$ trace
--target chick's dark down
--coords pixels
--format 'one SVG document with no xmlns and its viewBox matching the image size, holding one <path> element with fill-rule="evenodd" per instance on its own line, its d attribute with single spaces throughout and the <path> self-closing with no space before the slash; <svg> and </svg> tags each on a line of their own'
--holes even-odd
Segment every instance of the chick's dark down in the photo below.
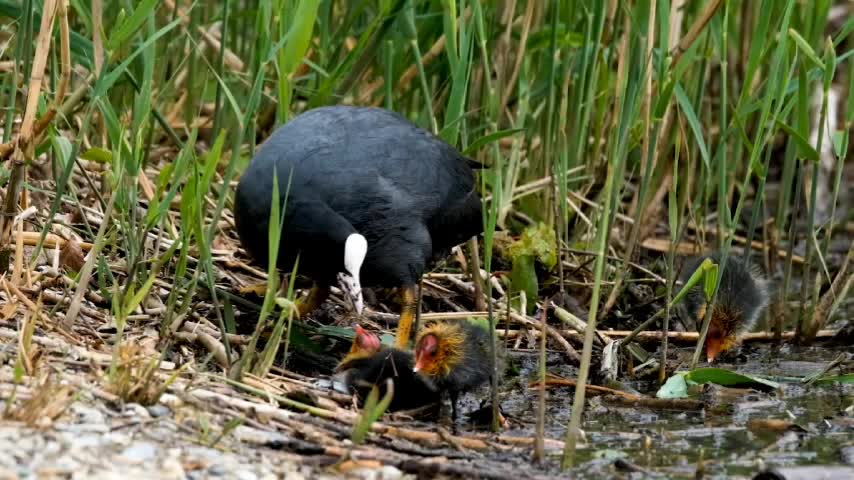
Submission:
<svg viewBox="0 0 854 480">
<path fill-rule="evenodd" d="M 747 262 L 747 260 L 733 254 L 728 257 L 719 286 L 716 308 L 713 314 L 713 320 L 724 334 L 735 334 L 750 330 L 766 307 L 768 302 L 768 283 L 757 264 Z M 685 310 L 691 319 L 698 320 L 701 309 L 707 304 L 702 283 L 690 290 L 685 298 Z M 684 285 L 707 257 L 720 266 L 722 255 L 719 251 L 709 254 L 692 258 L 683 269 L 679 279 Z"/>
<path fill-rule="evenodd" d="M 458 359 L 447 365 L 438 369 L 444 372 L 437 375 L 428 376 L 441 390 L 446 390 L 455 395 L 475 388 L 490 380 L 492 373 L 491 364 L 490 333 L 483 325 L 476 324 L 470 321 L 453 322 L 451 329 L 456 326 L 463 341 L 459 348 Z M 424 332 L 429 333 L 437 330 L 428 328 Z M 439 342 L 447 341 L 447 338 L 440 338 Z M 499 362 L 499 371 L 502 366 Z M 500 357 L 502 352 L 498 351 Z"/>
<path fill-rule="evenodd" d="M 299 272 L 322 284 L 333 284 L 337 272 L 342 271 L 345 239 L 352 233 L 361 233 L 368 241 L 368 250 L 361 272 L 362 286 L 392 287 L 416 283 L 431 259 L 445 254 L 449 249 L 482 232 L 481 202 L 469 162 L 454 148 L 396 113 L 376 108 L 333 106 L 314 109 L 296 117 L 276 131 L 261 147 L 240 181 L 235 198 L 236 229 L 245 248 L 262 266 L 268 262 L 268 233 L 274 172 L 278 179 L 280 201 L 286 202 L 286 213 L 277 263 L 284 270 L 290 270 L 300 252 Z"/>
<path fill-rule="evenodd" d="M 435 386 L 427 379 L 418 374 L 413 372 L 414 360 L 412 352 L 385 347 L 368 357 L 353 359 L 347 362 L 345 382 L 350 390 L 357 394 L 362 402 L 366 399 L 372 387 L 376 385 L 382 398 L 386 393 L 386 379 L 392 379 L 394 389 L 389 411 L 409 410 L 437 403 L 440 399 L 440 394 Z"/>
</svg>

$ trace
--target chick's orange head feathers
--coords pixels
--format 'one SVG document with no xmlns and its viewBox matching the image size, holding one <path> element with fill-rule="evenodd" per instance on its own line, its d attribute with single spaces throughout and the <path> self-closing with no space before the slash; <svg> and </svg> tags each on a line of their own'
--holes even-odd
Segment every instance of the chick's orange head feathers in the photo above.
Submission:
<svg viewBox="0 0 854 480">
<path fill-rule="evenodd" d="M 434 334 L 426 334 L 420 338 L 416 347 L 416 362 L 414 368 L 415 372 L 423 372 L 428 373 L 434 370 L 439 343 L 437 336 Z"/>
<path fill-rule="evenodd" d="M 350 354 L 362 354 L 366 356 L 370 355 L 379 351 L 382 347 L 381 341 L 377 335 L 364 329 L 359 324 L 355 328 L 356 335 L 350 350 Z"/>
<path fill-rule="evenodd" d="M 416 363 L 414 371 L 430 376 L 444 376 L 449 374 L 458 364 L 463 359 L 466 337 L 464 333 L 457 322 L 438 322 L 427 327 L 420 336 L 416 344 Z"/>
<path fill-rule="evenodd" d="M 729 316 L 723 315 L 716 311 L 710 322 L 709 328 L 706 340 L 706 351 L 708 363 L 712 363 L 717 357 L 721 353 L 731 349 L 738 343 L 736 327 L 738 322 Z"/>
<path fill-rule="evenodd" d="M 349 352 L 336 367 L 335 371 L 342 371 L 351 368 L 354 362 L 374 356 L 378 352 L 382 349 L 382 343 L 377 335 L 364 329 L 360 325 L 356 325 L 355 330 L 356 335 L 353 341 Z"/>
<path fill-rule="evenodd" d="M 709 363 L 712 363 L 715 359 L 722 351 L 722 339 L 719 337 L 708 337 L 706 341 L 706 349 L 707 359 Z"/>
</svg>

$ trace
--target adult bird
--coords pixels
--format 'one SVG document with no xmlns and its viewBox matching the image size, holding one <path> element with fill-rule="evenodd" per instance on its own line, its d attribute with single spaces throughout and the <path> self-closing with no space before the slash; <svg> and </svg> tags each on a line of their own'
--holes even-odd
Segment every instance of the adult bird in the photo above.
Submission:
<svg viewBox="0 0 854 480">
<path fill-rule="evenodd" d="M 299 254 L 298 272 L 315 281 L 307 300 L 299 304 L 300 315 L 315 309 L 325 300 L 336 281 L 360 315 L 363 309 L 362 287 L 399 287 L 402 307 L 395 344 L 407 349 L 415 317 L 417 284 L 431 260 L 447 254 L 451 248 L 482 232 L 482 206 L 472 169 L 477 164 L 463 156 L 455 148 L 396 113 L 384 109 L 347 106 L 331 106 L 309 110 L 282 126 L 262 145 L 238 184 L 234 208 L 237 229 L 242 245 L 255 260 L 266 265 L 268 257 L 268 233 L 275 173 L 285 214 L 277 264 L 279 268 L 290 272 Z"/>
</svg>

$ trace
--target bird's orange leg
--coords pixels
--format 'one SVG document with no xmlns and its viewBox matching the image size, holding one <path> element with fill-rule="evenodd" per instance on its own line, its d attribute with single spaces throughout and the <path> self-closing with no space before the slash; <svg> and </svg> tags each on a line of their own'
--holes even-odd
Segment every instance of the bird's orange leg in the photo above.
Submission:
<svg viewBox="0 0 854 480">
<path fill-rule="evenodd" d="M 301 317 L 317 309 L 330 295 L 330 288 L 327 286 L 321 286 L 316 283 L 314 283 L 308 295 L 305 300 L 297 301 L 297 307 L 299 316 Z M 255 284 L 245 286 L 239 288 L 239 292 L 244 295 L 251 294 L 262 297 L 267 293 L 267 282 L 260 282 Z M 279 295 L 287 296 L 287 287 L 283 281 Z"/>
<path fill-rule="evenodd" d="M 238 292 L 243 295 L 254 295 L 259 297 L 263 297 L 266 293 L 267 286 L 267 282 L 259 282 L 253 284 L 242 286 L 238 288 Z"/>
<path fill-rule="evenodd" d="M 417 298 L 415 285 L 407 285 L 402 288 L 400 294 L 400 298 L 402 306 L 395 342 L 396 347 L 403 350 L 407 350 L 412 336 L 412 331 L 416 316 L 417 306 Z"/>
<path fill-rule="evenodd" d="M 314 282 L 308 296 L 304 301 L 297 302 L 297 306 L 300 317 L 301 317 L 317 309 L 330 295 L 330 287 L 326 286 L 321 286 Z"/>
</svg>

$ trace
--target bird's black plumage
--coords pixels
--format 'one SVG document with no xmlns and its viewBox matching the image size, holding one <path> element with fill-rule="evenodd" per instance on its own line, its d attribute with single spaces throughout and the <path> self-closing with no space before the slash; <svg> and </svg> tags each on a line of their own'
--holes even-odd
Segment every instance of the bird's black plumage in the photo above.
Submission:
<svg viewBox="0 0 854 480">
<path fill-rule="evenodd" d="M 728 256 L 724 266 L 721 262 L 722 256 L 719 252 L 690 259 L 679 278 L 683 286 L 706 258 L 718 264 L 722 271 L 717 293 L 717 299 L 713 310 L 709 311 L 702 283 L 692 288 L 688 293 L 679 309 L 687 320 L 696 323 L 696 328 L 700 330 L 705 318 L 710 317 L 705 346 L 708 360 L 712 362 L 720 353 L 728 351 L 740 343 L 742 335 L 751 330 L 767 306 L 769 297 L 767 281 L 756 263 L 750 263 L 748 259 L 732 255 Z"/>
<path fill-rule="evenodd" d="M 715 312 L 721 320 L 728 319 L 722 327 L 734 326 L 723 333 L 741 333 L 748 330 L 753 326 L 768 302 L 768 287 L 759 266 L 733 254 L 728 256 L 725 268 L 721 265 L 722 253 L 714 252 L 710 254 L 691 258 L 685 265 L 680 276 L 683 286 L 704 260 L 708 258 L 718 264 L 723 273 L 720 281 Z M 692 319 L 696 320 L 706 303 L 702 282 L 689 291 L 684 300 L 686 313 Z"/>
<path fill-rule="evenodd" d="M 482 231 L 481 201 L 468 160 L 450 145 L 393 112 L 377 108 L 334 106 L 309 110 L 278 129 L 260 148 L 238 184 L 234 210 L 238 234 L 245 249 L 260 263 L 266 265 L 273 176 L 278 178 L 280 201 L 286 201 L 285 217 L 277 263 L 284 270 L 290 269 L 300 253 L 299 271 L 322 285 L 331 285 L 343 267 L 344 242 L 351 233 L 360 233 L 367 239 L 368 249 L 361 271 L 362 286 L 395 287 L 417 283 L 431 259 Z"/>
<path fill-rule="evenodd" d="M 378 386 L 381 399 L 386 392 L 386 379 L 393 379 L 394 391 L 388 411 L 409 410 L 437 403 L 440 399 L 440 394 L 437 388 L 427 379 L 413 371 L 414 363 L 414 357 L 412 352 L 388 347 L 384 347 L 370 356 L 355 358 L 347 361 L 338 368 L 346 372 L 345 383 L 352 392 L 357 394 L 361 402 L 366 399 L 373 386 Z"/>
<path fill-rule="evenodd" d="M 462 355 L 459 361 L 449 371 L 447 375 L 440 375 L 431 379 L 436 382 L 440 389 L 444 389 L 454 393 L 463 393 L 484 384 L 491 378 L 492 372 L 490 360 L 491 353 L 490 346 L 489 330 L 470 321 L 458 321 L 456 323 L 462 331 L 462 335 L 465 340 L 461 347 Z"/>
<path fill-rule="evenodd" d="M 461 321 L 439 321 L 427 326 L 420 332 L 416 346 L 416 369 L 442 393 L 449 396 L 452 409 L 452 424 L 455 429 L 458 417 L 458 399 L 461 394 L 474 389 L 487 382 L 492 378 L 491 345 L 489 323 L 484 321 L 470 319 Z M 497 372 L 503 371 L 503 348 L 496 342 L 498 366 Z"/>
</svg>

